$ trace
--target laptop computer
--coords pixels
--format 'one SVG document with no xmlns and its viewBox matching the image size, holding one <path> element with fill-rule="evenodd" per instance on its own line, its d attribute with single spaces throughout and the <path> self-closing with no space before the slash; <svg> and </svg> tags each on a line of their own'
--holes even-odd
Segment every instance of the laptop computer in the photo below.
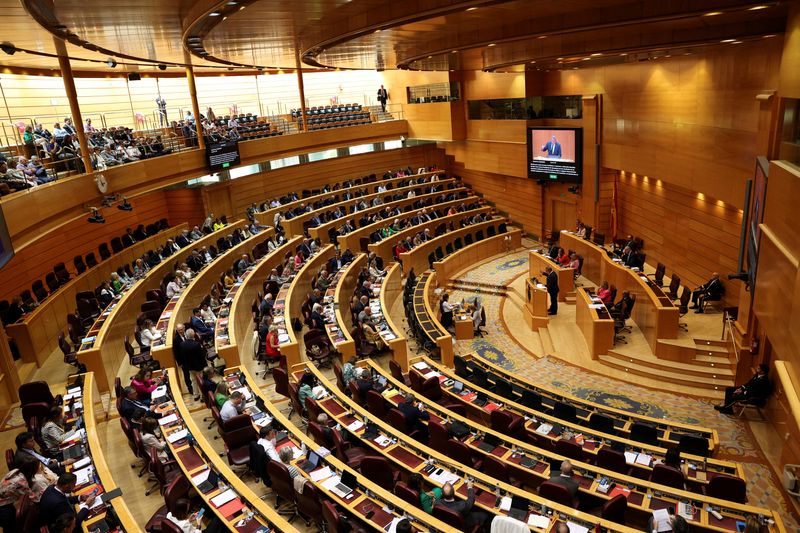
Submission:
<svg viewBox="0 0 800 533">
<path fill-rule="evenodd" d="M 530 503 L 528 499 L 523 497 L 514 495 L 511 502 L 511 506 L 508 513 L 510 517 L 523 522 L 527 522 L 527 519 L 529 512 Z"/>
<path fill-rule="evenodd" d="M 501 442 L 499 438 L 492 434 L 486 434 L 483 438 L 481 443 L 476 446 L 487 453 L 492 453 Z"/>
<path fill-rule="evenodd" d="M 352 492 L 354 487 L 356 487 L 356 479 L 355 474 L 349 471 L 345 471 L 342 475 L 340 482 L 331 489 L 331 493 L 332 492 L 342 498 L 346 497 Z"/>
<path fill-rule="evenodd" d="M 215 470 L 210 470 L 208 478 L 198 485 L 196 489 L 205 494 L 217 488 L 219 477 Z"/>
<path fill-rule="evenodd" d="M 303 471 L 308 472 L 312 471 L 319 465 L 320 457 L 316 452 L 310 451 L 308 454 L 307 459 L 300 464 L 299 466 Z"/>
<path fill-rule="evenodd" d="M 532 469 L 533 468 L 538 464 L 538 460 L 532 459 L 528 457 L 522 457 L 520 461 L 520 465 L 526 468 Z"/>
<path fill-rule="evenodd" d="M 472 402 L 477 406 L 482 407 L 486 405 L 488 401 L 488 400 L 485 394 L 481 392 L 479 392 L 478 391 L 476 399 Z"/>
<path fill-rule="evenodd" d="M 288 438 L 288 436 L 287 432 L 283 431 L 277 433 L 275 439 L 275 443 L 277 444 Z"/>
<path fill-rule="evenodd" d="M 454 393 L 460 394 L 463 390 L 464 386 L 463 382 L 459 381 L 454 381 L 453 384 L 452 388 Z"/>
<path fill-rule="evenodd" d="M 80 457 L 84 455 L 84 449 L 82 444 L 79 443 L 62 450 L 62 454 L 63 460 L 71 459 Z"/>
</svg>

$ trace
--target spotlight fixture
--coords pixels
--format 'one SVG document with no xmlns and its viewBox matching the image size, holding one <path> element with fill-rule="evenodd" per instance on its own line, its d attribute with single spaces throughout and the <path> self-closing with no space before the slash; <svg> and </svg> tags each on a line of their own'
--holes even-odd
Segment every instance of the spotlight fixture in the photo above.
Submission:
<svg viewBox="0 0 800 533">
<path fill-rule="evenodd" d="M 8 55 L 12 55 L 17 51 L 16 47 L 12 44 L 8 42 L 2 42 L 4 43 L 0 44 L 0 49 Z"/>
<path fill-rule="evenodd" d="M 92 208 L 92 216 L 91 216 L 86 220 L 90 223 L 103 224 L 106 222 L 104 218 L 100 213 L 98 209 Z"/>
<path fill-rule="evenodd" d="M 158 67 L 159 70 L 163 70 L 162 71 L 167 69 L 167 66 L 164 64 L 159 64 Z"/>
<path fill-rule="evenodd" d="M 572 193 L 577 195 L 580 191 L 580 185 L 573 185 L 568 188 L 568 192 Z"/>
<path fill-rule="evenodd" d="M 129 203 L 127 198 L 126 197 L 122 197 L 122 202 L 116 206 L 118 209 L 124 211 L 133 211 L 133 206 Z"/>
<path fill-rule="evenodd" d="M 114 68 L 117 66 L 117 62 L 112 58 L 108 58 L 106 62 L 109 68 Z"/>
</svg>

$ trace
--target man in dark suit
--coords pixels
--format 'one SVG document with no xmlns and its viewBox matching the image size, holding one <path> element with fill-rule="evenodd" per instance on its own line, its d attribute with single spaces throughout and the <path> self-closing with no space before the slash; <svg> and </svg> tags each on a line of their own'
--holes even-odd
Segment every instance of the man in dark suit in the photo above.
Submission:
<svg viewBox="0 0 800 533">
<path fill-rule="evenodd" d="M 721 299 L 723 291 L 723 286 L 718 272 L 714 272 L 710 280 L 696 289 L 692 293 L 692 306 L 689 308 L 696 309 L 695 313 L 703 313 L 704 303 L 706 301 L 717 301 Z"/>
<path fill-rule="evenodd" d="M 620 258 L 622 262 L 625 266 L 630 267 L 638 266 L 638 257 L 636 252 L 630 247 L 626 246 L 623 250 L 622 254 Z"/>
<path fill-rule="evenodd" d="M 548 265 L 542 274 L 546 276 L 546 289 L 550 298 L 550 306 L 548 310 L 548 315 L 556 315 L 558 308 L 558 297 L 559 291 L 558 278 L 557 273 Z"/>
<path fill-rule="evenodd" d="M 15 444 L 17 448 L 14 457 L 17 464 L 21 461 L 20 457 L 32 457 L 39 461 L 43 466 L 48 468 L 57 474 L 61 474 L 65 472 L 64 467 L 65 464 L 71 464 L 75 460 L 68 460 L 63 463 L 59 462 L 57 459 L 48 457 L 36 451 L 36 445 L 33 433 L 26 431 L 17 435 L 15 439 Z"/>
<path fill-rule="evenodd" d="M 546 143 L 542 146 L 541 151 L 546 153 L 546 158 L 560 159 L 562 155 L 561 144 L 557 140 L 556 136 L 552 134 L 551 140 Z"/>
<path fill-rule="evenodd" d="M 579 487 L 579 483 L 572 477 L 572 466 L 570 461 L 566 460 L 561 463 L 560 471 L 552 472 L 549 482 L 564 486 L 568 490 L 570 495 L 573 500 L 577 497 Z"/>
<path fill-rule="evenodd" d="M 382 107 L 382 111 L 386 112 L 386 105 L 388 98 L 388 92 L 382 84 L 377 92 L 377 97 Z"/>
<path fill-rule="evenodd" d="M 464 520 L 467 529 L 470 529 L 476 525 L 484 526 L 489 521 L 489 517 L 488 513 L 473 509 L 475 497 L 472 481 L 468 479 L 466 482 L 467 492 L 467 500 L 456 500 L 454 497 L 454 490 L 452 484 L 448 482 L 442 488 L 442 499 L 435 503 L 442 505 L 459 514 Z"/>
<path fill-rule="evenodd" d="M 178 246 L 182 248 L 188 246 L 190 242 L 189 238 L 188 237 L 188 231 L 184 230 L 182 234 L 177 237 L 175 242 Z"/>
<path fill-rule="evenodd" d="M 56 521 L 63 515 L 76 516 L 76 523 L 74 531 L 82 531 L 82 522 L 89 516 L 89 507 L 94 501 L 96 497 L 93 493 L 86 494 L 79 496 L 69 496 L 75 489 L 77 478 L 74 473 L 65 473 L 60 476 L 55 484 L 48 487 L 41 496 L 39 507 L 39 524 L 53 529 Z M 80 511 L 76 513 L 74 506 L 80 503 Z"/>
<path fill-rule="evenodd" d="M 186 341 L 185 326 L 182 322 L 176 325 L 176 326 L 172 344 L 173 353 L 176 363 L 182 370 L 185 383 L 190 394 L 193 394 L 193 386 L 188 366 L 186 365 L 181 348 L 182 344 Z"/>
<path fill-rule="evenodd" d="M 551 241 L 548 241 L 548 256 L 554 259 L 558 257 L 558 254 L 559 248 L 557 244 Z"/>
<path fill-rule="evenodd" d="M 740 387 L 727 387 L 725 393 L 725 398 L 723 404 L 714 406 L 715 409 L 725 414 L 733 414 L 732 408 L 733 404 L 739 401 L 745 401 L 757 399 L 763 399 L 767 397 L 771 391 L 771 384 L 768 377 L 769 365 L 761 363 L 757 368 L 756 374 L 753 377 Z"/>
<path fill-rule="evenodd" d="M 154 418 L 161 418 L 162 414 L 152 411 L 152 408 L 145 403 L 139 400 L 137 391 L 131 386 L 128 386 L 123 389 L 124 396 L 120 403 L 119 414 L 130 421 L 139 411 L 143 411 L 147 412 L 147 416 Z"/>
<path fill-rule="evenodd" d="M 213 337 L 214 331 L 213 329 L 205 324 L 201 316 L 201 309 L 198 307 L 193 309 L 193 315 L 190 320 L 191 328 L 202 338 L 209 338 Z"/>
<path fill-rule="evenodd" d="M 193 329 L 186 332 L 186 339 L 181 345 L 181 356 L 184 365 L 192 375 L 197 375 L 201 374 L 204 368 L 210 364 L 207 360 L 207 351 L 198 340 L 196 332 Z M 195 400 L 199 400 L 199 394 L 203 391 L 199 391 L 197 396 L 195 396 Z"/>
<path fill-rule="evenodd" d="M 124 247 L 129 247 L 133 245 L 137 240 L 135 237 L 131 228 L 127 228 L 126 233 L 121 239 Z"/>
<path fill-rule="evenodd" d="M 429 420 L 430 416 L 428 412 L 421 409 L 420 408 L 413 394 L 409 393 L 405 397 L 404 401 L 398 405 L 398 409 L 404 414 L 406 421 L 407 428 L 411 431 L 418 431 L 422 433 L 427 437 L 428 432 L 427 425 L 422 422 Z M 422 438 L 423 442 L 428 439 Z"/>
</svg>

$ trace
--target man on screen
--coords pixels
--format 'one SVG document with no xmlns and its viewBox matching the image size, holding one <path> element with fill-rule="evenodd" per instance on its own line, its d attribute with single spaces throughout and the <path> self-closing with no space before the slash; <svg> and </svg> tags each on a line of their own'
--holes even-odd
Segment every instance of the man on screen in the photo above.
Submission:
<svg viewBox="0 0 800 533">
<path fill-rule="evenodd" d="M 554 134 L 546 144 L 542 146 L 541 151 L 546 152 L 548 158 L 560 159 L 562 154 L 561 148 L 561 144 L 557 140 Z"/>
</svg>

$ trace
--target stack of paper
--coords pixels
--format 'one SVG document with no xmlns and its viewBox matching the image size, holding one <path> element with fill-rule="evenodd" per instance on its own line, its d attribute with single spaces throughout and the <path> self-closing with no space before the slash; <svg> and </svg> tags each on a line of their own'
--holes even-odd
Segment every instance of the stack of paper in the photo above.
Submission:
<svg viewBox="0 0 800 533">
<path fill-rule="evenodd" d="M 534 514 L 533 513 L 529 515 L 527 523 L 530 526 L 536 527 L 542 529 L 547 529 L 550 523 L 550 519 L 546 516 Z"/>
<path fill-rule="evenodd" d="M 313 482 L 317 482 L 329 478 L 332 474 L 330 467 L 326 466 L 324 468 L 315 470 L 310 473 L 310 478 Z"/>
<path fill-rule="evenodd" d="M 174 443 L 182 439 L 187 437 L 189 433 L 188 430 L 184 428 L 184 429 L 172 433 L 166 438 L 170 443 Z"/>
<path fill-rule="evenodd" d="M 194 486 L 198 486 L 208 479 L 210 474 L 211 470 L 207 468 L 207 469 L 192 477 L 191 480 Z"/>
<path fill-rule="evenodd" d="M 672 529 L 672 525 L 670 521 L 670 517 L 668 511 L 665 509 L 661 509 L 653 511 L 653 529 L 659 533 L 673 530 Z"/>
</svg>

